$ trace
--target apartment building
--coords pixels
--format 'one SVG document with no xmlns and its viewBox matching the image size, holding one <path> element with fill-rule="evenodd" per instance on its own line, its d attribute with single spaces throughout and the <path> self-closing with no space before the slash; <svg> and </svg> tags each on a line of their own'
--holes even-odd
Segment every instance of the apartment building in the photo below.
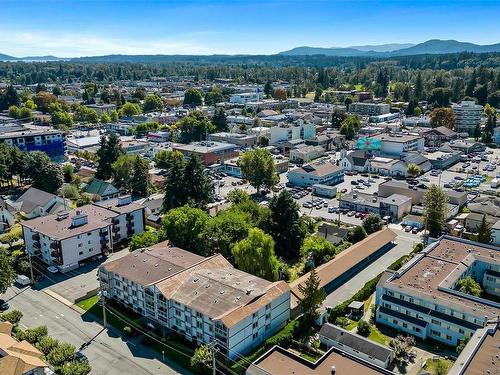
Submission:
<svg viewBox="0 0 500 375">
<path fill-rule="evenodd" d="M 431 244 L 403 269 L 396 272 L 386 271 L 378 283 L 376 293 L 376 322 L 382 324 L 424 340 L 430 338 L 451 346 L 456 346 L 459 340 L 468 339 L 479 329 L 497 320 L 500 313 L 500 303 L 487 295 L 500 296 L 500 248 L 449 236 L 443 236 L 437 241 Z M 457 290 L 458 280 L 470 276 L 480 284 L 487 296 L 476 297 Z"/>
<path fill-rule="evenodd" d="M 349 112 L 363 116 L 376 116 L 386 114 L 390 112 L 390 105 L 385 103 L 367 103 L 357 102 L 349 104 Z"/>
<path fill-rule="evenodd" d="M 314 138 L 316 135 L 316 126 L 311 123 L 305 123 L 297 125 L 283 124 L 270 127 L 270 144 L 274 145 L 281 142 L 285 142 L 298 139 L 306 140 Z"/>
<path fill-rule="evenodd" d="M 352 191 L 343 195 L 339 199 L 339 207 L 345 209 L 353 210 L 359 212 L 373 213 L 381 217 L 389 216 L 394 220 L 399 220 L 405 215 L 411 212 L 412 202 L 412 198 L 404 195 L 397 194 L 393 194 L 385 198 L 372 195 L 356 191 Z"/>
<path fill-rule="evenodd" d="M 220 254 L 205 258 L 173 246 L 166 241 L 148 248 L 137 250 L 121 258 L 104 264 L 100 267 L 99 274 L 101 289 L 107 291 L 107 296 L 141 315 L 154 326 L 166 332 L 173 331 L 182 335 L 188 340 L 198 344 L 207 343 L 217 340 L 221 343 L 220 348 L 229 358 L 236 358 L 239 353 L 247 353 L 283 327 L 290 316 L 290 289 L 284 281 L 270 282 L 236 269 Z"/>
<path fill-rule="evenodd" d="M 136 234 L 144 232 L 144 207 L 131 202 L 130 196 L 126 196 L 86 205 L 70 211 L 60 212 L 54 215 L 45 216 L 22 222 L 23 234 L 26 249 L 28 253 L 47 264 L 56 266 L 62 273 L 76 268 L 88 261 L 107 254 L 112 251 L 114 245 Z"/>
<path fill-rule="evenodd" d="M 28 127 L 13 127 L 3 126 L 0 130 L 0 141 L 12 146 L 16 146 L 23 151 L 42 151 L 48 154 L 52 158 L 59 158 L 64 156 L 65 150 L 65 134 L 63 131 L 54 129 L 49 129 L 45 127 L 32 126 Z"/>
<path fill-rule="evenodd" d="M 469 133 L 471 136 L 474 132 L 475 129 L 479 124 L 480 126 L 481 116 L 483 112 L 483 106 L 475 104 L 475 101 L 463 101 L 460 103 L 454 103 L 452 106 L 453 111 L 455 114 L 455 130 L 459 133 Z"/>
<path fill-rule="evenodd" d="M 252 92 L 236 93 L 230 96 L 229 101 L 233 104 L 244 105 L 248 103 L 249 102 L 259 101 L 263 95 L 259 92 L 258 88 L 256 91 Z"/>
</svg>

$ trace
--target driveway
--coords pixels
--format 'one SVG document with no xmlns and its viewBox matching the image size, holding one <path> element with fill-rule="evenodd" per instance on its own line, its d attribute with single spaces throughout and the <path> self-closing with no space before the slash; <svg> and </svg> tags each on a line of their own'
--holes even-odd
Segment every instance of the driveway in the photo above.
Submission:
<svg viewBox="0 0 500 375">
<path fill-rule="evenodd" d="M 395 261 L 404 255 L 408 255 L 412 251 L 414 244 L 419 243 L 421 239 L 416 235 L 410 234 L 395 228 L 391 228 L 397 235 L 395 241 L 396 245 L 372 263 L 370 264 L 353 277 L 347 282 L 328 295 L 322 305 L 334 307 L 347 300 L 353 296 L 357 292 L 369 281 L 384 271 Z"/>
<path fill-rule="evenodd" d="M 39 264 L 34 264 L 35 270 L 44 277 L 37 282 L 34 288 L 38 290 L 49 291 L 55 293 L 72 304 L 79 300 L 89 296 L 94 295 L 99 286 L 97 275 L 97 268 L 104 262 L 120 258 L 128 254 L 128 248 L 113 253 L 108 257 L 89 263 L 84 266 L 72 271 L 65 273 L 50 274 L 45 267 Z"/>
</svg>

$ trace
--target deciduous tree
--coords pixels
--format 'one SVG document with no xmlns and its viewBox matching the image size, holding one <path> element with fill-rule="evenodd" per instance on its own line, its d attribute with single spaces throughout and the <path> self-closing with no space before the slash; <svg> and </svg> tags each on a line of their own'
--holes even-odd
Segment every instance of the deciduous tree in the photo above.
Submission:
<svg viewBox="0 0 500 375">
<path fill-rule="evenodd" d="M 252 186 L 256 188 L 258 193 L 262 187 L 267 187 L 269 188 L 275 185 L 278 181 L 278 177 L 276 174 L 275 162 L 268 150 L 259 148 L 242 153 L 237 163 L 240 167 L 244 178 L 248 180 Z"/>
</svg>

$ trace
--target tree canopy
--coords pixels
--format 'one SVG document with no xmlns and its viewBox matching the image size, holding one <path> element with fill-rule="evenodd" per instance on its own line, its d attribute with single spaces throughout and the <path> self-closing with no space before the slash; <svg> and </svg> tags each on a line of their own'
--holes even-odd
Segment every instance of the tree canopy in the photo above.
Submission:
<svg viewBox="0 0 500 375">
<path fill-rule="evenodd" d="M 252 186 L 253 186 L 257 189 L 258 193 L 262 187 L 267 187 L 269 188 L 275 185 L 278 181 L 274 159 L 268 150 L 261 148 L 247 151 L 242 154 L 238 160 L 238 164 L 240 167 L 244 178 L 248 180 Z"/>
</svg>

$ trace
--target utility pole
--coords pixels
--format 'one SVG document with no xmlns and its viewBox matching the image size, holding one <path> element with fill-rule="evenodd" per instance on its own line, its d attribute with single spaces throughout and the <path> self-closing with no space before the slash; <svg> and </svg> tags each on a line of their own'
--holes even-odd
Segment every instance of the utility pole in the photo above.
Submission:
<svg viewBox="0 0 500 375">
<path fill-rule="evenodd" d="M 101 293 L 102 304 L 103 322 L 104 328 L 107 328 L 107 320 L 105 304 L 106 295 L 106 291 L 104 290 L 102 290 Z"/>
</svg>

